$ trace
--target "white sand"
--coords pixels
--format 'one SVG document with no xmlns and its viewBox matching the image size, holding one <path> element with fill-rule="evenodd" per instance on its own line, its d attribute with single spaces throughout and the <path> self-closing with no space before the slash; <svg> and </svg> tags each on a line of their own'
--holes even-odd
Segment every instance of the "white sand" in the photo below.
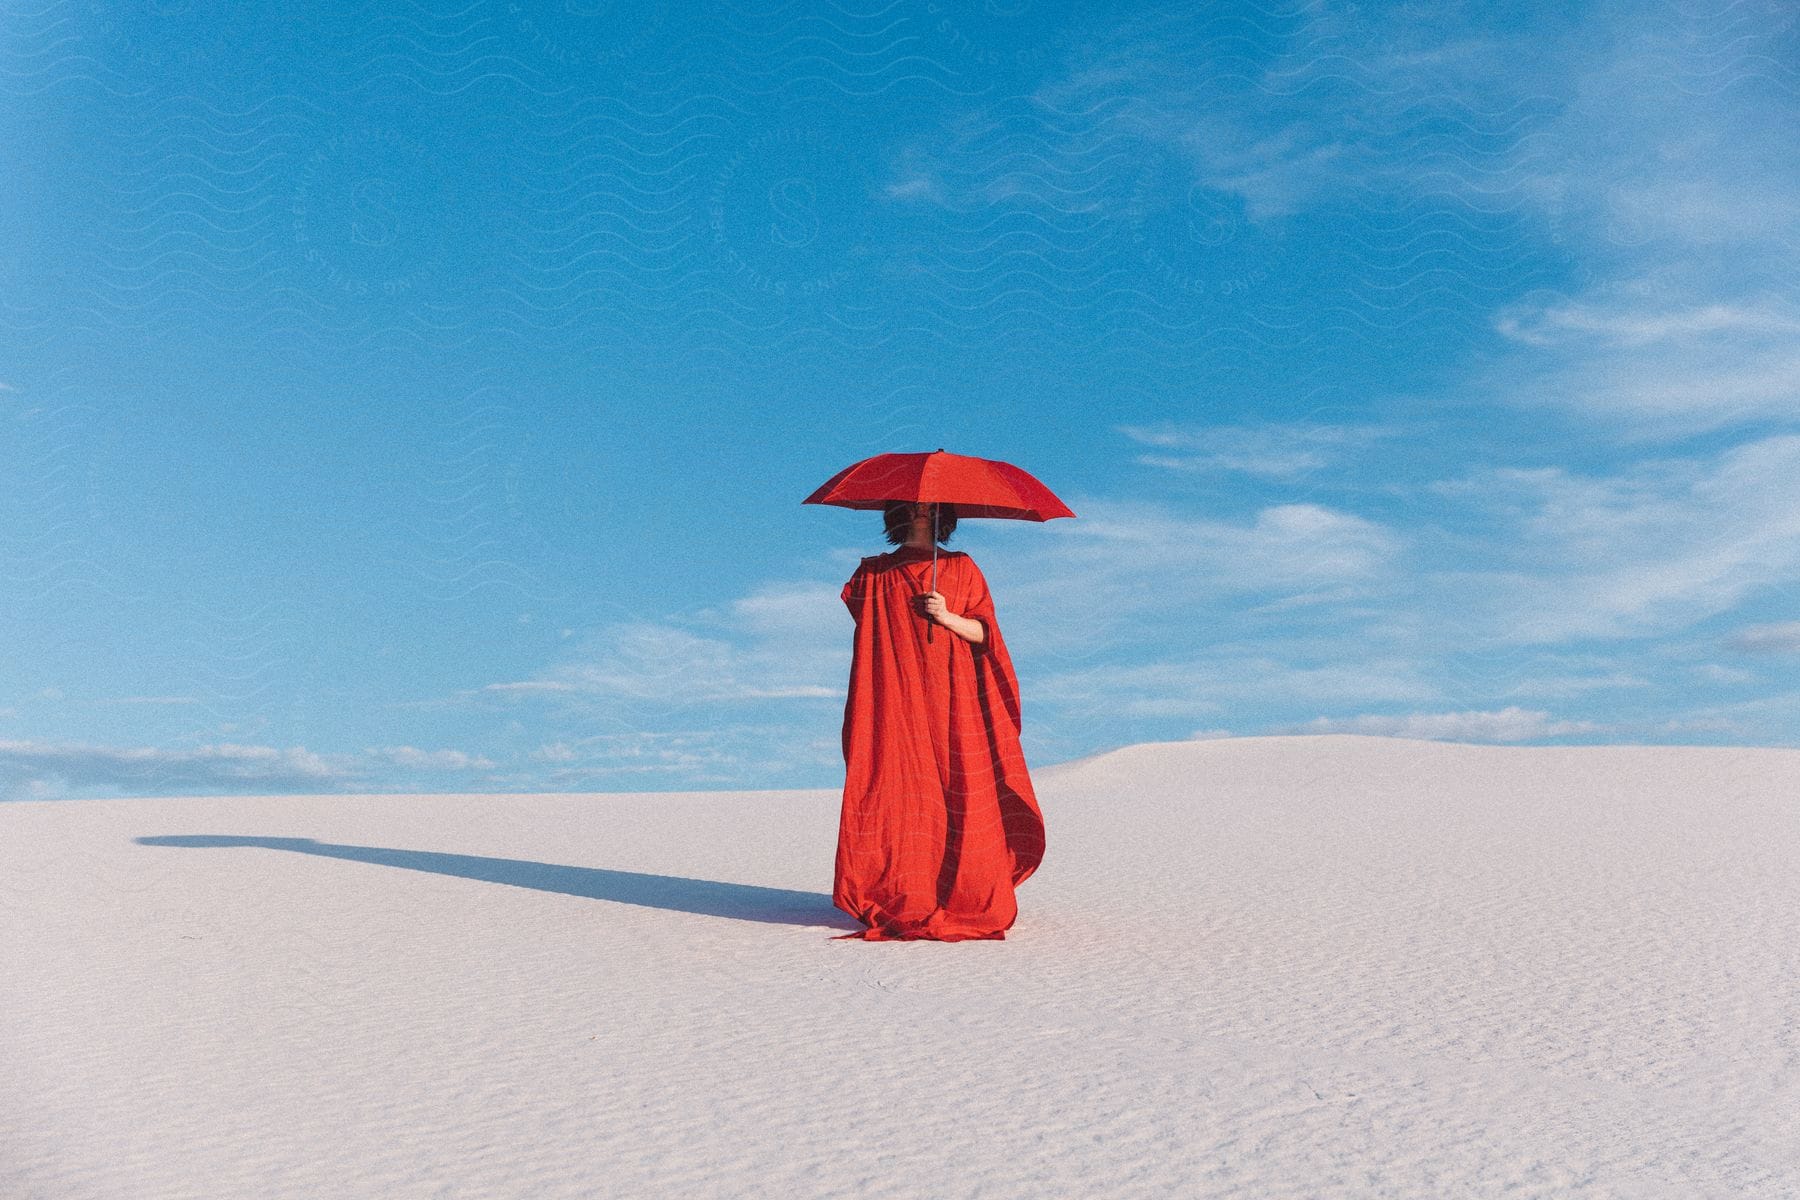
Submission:
<svg viewBox="0 0 1800 1200">
<path fill-rule="evenodd" d="M 12 1200 L 833 1196 L 904 1197 L 1793 1197 L 1800 1189 L 1800 751 L 1638 747 L 1512 748 L 1324 735 L 1142 745 L 1037 774 L 1050 848 L 1007 941 L 946 944 L 829 941 L 852 924 L 829 906 L 836 791 L 680 795 L 275 797 L 0 804 L 0 1195 Z M 245 845 L 146 845 L 165 836 Z"/>
</svg>

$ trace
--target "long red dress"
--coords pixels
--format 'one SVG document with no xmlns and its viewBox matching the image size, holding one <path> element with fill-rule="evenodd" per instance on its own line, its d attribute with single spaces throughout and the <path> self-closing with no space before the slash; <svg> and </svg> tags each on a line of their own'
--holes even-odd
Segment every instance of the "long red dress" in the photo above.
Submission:
<svg viewBox="0 0 1800 1200">
<path fill-rule="evenodd" d="M 833 903 L 867 927 L 846 937 L 874 940 L 1002 938 L 1018 915 L 1014 889 L 1035 871 L 1044 853 L 1044 825 L 1019 742 L 1021 723 L 1017 682 L 984 576 L 964 552 L 938 550 L 937 585 L 949 612 L 982 621 L 987 637 L 974 644 L 925 618 L 911 599 L 931 590 L 932 549 L 903 548 L 863 559 L 841 594 L 857 624 L 842 738 L 846 769 L 835 872 Z"/>
</svg>

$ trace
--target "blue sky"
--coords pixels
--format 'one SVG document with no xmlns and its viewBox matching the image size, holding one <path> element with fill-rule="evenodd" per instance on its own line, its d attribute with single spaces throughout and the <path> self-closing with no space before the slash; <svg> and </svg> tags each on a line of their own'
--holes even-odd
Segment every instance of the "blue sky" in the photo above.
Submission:
<svg viewBox="0 0 1800 1200">
<path fill-rule="evenodd" d="M 0 796 L 15 798 L 244 792 L 625 791 L 836 786 L 851 624 L 836 594 L 860 557 L 885 549 L 878 515 L 799 505 L 833 471 L 880 451 L 944 448 L 1026 466 L 1080 514 L 1074 522 L 965 522 L 953 540 L 984 568 L 1022 681 L 1027 759 L 1038 766 L 1140 741 L 1323 730 L 1513 743 L 1800 744 L 1800 157 L 1800 16 L 1785 3 L 1512 7 L 1324 4 L 1283 7 L 892 3 L 719 7 L 480 0 L 287 20 L 267 7 L 179 0 L 116 11 L 67 0 L 12 17 L 0 46 L 0 496 Z"/>
</svg>

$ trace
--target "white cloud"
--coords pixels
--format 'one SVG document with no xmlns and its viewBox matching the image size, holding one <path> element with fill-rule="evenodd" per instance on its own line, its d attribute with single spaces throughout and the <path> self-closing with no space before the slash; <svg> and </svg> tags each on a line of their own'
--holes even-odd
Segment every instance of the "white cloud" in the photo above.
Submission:
<svg viewBox="0 0 1800 1200">
<path fill-rule="evenodd" d="M 1275 230 L 1289 215 L 1352 198 L 1366 210 L 1420 201 L 1482 216 L 1524 216 L 1535 254 L 1561 244 L 1574 294 L 1511 298 L 1492 320 L 1515 352 L 1483 358 L 1468 383 L 1493 402 L 1528 409 L 1550 406 L 1603 419 L 1625 438 L 1681 436 L 1742 422 L 1800 417 L 1800 312 L 1787 297 L 1800 270 L 1800 165 L 1788 151 L 1800 114 L 1790 69 L 1793 12 L 1772 0 L 1749 0 L 1726 16 L 1623 4 L 1503 30 L 1487 21 L 1456 22 L 1419 5 L 1309 6 L 1292 26 L 1259 30 L 1255 47 L 1183 12 L 1109 23 L 1028 97 L 969 113 L 899 154 L 889 193 L 966 212 L 1029 209 L 1069 236 L 1086 235 L 1096 211 L 1117 218 L 1188 214 L 1204 247 L 1240 239 L 1246 223 Z M 1146 465 L 1292 476 L 1317 465 L 1304 448 L 1284 455 L 1146 456 Z M 1482 271 L 1451 284 L 1433 258 L 1434 286 L 1456 286 L 1481 303 Z M 1380 234 L 1367 224 L 1352 236 L 1375 251 Z"/>
<path fill-rule="evenodd" d="M 1145 179 L 1145 165 L 1159 162 L 1170 168 L 1153 188 L 1177 200 L 1196 190 L 1230 223 L 1276 221 L 1342 192 L 1345 179 L 1371 176 L 1371 130 L 1385 127 L 1369 111 L 1382 101 L 1366 90 L 1335 120 L 1319 120 L 1320 108 L 1298 74 L 1341 58 L 1341 46 L 1329 45 L 1312 19 L 1279 45 L 1273 64 L 1263 52 L 1246 52 L 1240 39 L 1218 38 L 1211 23 L 1199 28 L 1183 14 L 1173 21 L 1115 21 L 1113 33 L 1096 36 L 1066 72 L 1045 80 L 1028 96 L 1010 97 L 952 119 L 899 153 L 887 194 L 895 199 L 927 199 L 955 212 L 1021 208 L 1049 216 L 1126 212 L 1134 200 L 1120 181 Z"/>
<path fill-rule="evenodd" d="M 1584 637 L 1631 637 L 1673 632 L 1730 610 L 1761 589 L 1800 580 L 1800 505 L 1794 502 L 1793 480 L 1800 478 L 1800 436 L 1781 435 L 1741 444 L 1709 457 L 1650 459 L 1609 475 L 1579 475 L 1562 467 L 1482 469 L 1460 480 L 1439 482 L 1431 490 L 1489 513 L 1497 527 L 1483 542 L 1495 565 L 1436 573 L 1428 582 L 1467 628 L 1489 629 L 1508 642 L 1545 643 Z"/>
<path fill-rule="evenodd" d="M 1495 319 L 1496 328 L 1510 338 L 1535 345 L 1558 345 L 1589 336 L 1623 347 L 1638 347 L 1678 339 L 1693 340 L 1720 333 L 1745 333 L 1800 334 L 1800 317 L 1779 300 L 1771 299 L 1756 307 L 1714 303 L 1679 309 L 1652 311 L 1624 304 L 1609 309 L 1590 300 L 1584 302 L 1562 301 L 1502 311 Z"/>
<path fill-rule="evenodd" d="M 673 778 L 687 785 L 732 785 L 750 775 L 777 775 L 842 770 L 841 748 L 835 726 L 825 731 L 762 723 L 723 723 L 698 729 L 642 730 L 564 738 L 541 746 L 532 757 L 550 766 L 527 777 L 535 787 L 545 784 L 557 789 L 610 790 L 643 782 L 663 788 Z"/>
<path fill-rule="evenodd" d="M 1610 670 L 1594 674 L 1534 675 L 1516 681 L 1498 694 L 1502 696 L 1541 697 L 1566 697 L 1584 695 L 1592 692 L 1628 688 L 1632 689 L 1652 686 L 1651 681 L 1635 673 L 1624 670 Z"/>
<path fill-rule="evenodd" d="M 1366 148 L 1339 138 L 1310 119 L 1291 121 L 1270 133 L 1258 133 L 1238 122 L 1221 120 L 1199 113 L 1189 115 L 1188 128 L 1174 140 L 1192 155 L 1204 187 L 1235 196 L 1242 202 L 1247 220 L 1264 223 L 1311 207 L 1320 198 L 1332 193 L 1346 174 L 1365 171 Z"/>
<path fill-rule="evenodd" d="M 365 752 L 371 756 L 396 765 L 417 768 L 454 771 L 495 768 L 496 763 L 482 756 L 469 754 L 459 750 L 447 749 L 428 751 L 410 746 L 393 746 L 369 749 Z"/>
<path fill-rule="evenodd" d="M 1735 633 L 1729 640 L 1731 647 L 1741 651 L 1754 654 L 1791 654 L 1800 653 L 1800 620 L 1750 626 Z"/>
<path fill-rule="evenodd" d="M 1557 91 L 1566 98 L 1553 119 L 1514 146 L 1511 166 L 1529 181 L 1528 193 L 1548 217 L 1577 235 L 1596 235 L 1622 259 L 1656 256 L 1677 245 L 1699 252 L 1768 244 L 1800 218 L 1800 201 L 1792 193 L 1794 165 L 1790 156 L 1769 152 L 1791 140 L 1795 97 L 1784 72 L 1768 73 L 1783 57 L 1792 25 L 1752 2 L 1739 20 L 1721 20 L 1711 13 L 1690 21 L 1654 19 L 1629 7 L 1601 10 L 1566 42 L 1564 81 Z M 1759 74 L 1781 83 L 1775 88 L 1756 86 Z"/>
<path fill-rule="evenodd" d="M 675 622 L 627 621 L 607 626 L 570 640 L 560 660 L 546 667 L 535 679 L 491 683 L 464 695 L 545 696 L 582 707 L 612 701 L 637 706 L 671 707 L 799 699 L 841 699 L 850 620 L 837 595 L 841 584 L 779 582 L 767 584 L 717 609 L 702 609 Z"/>
<path fill-rule="evenodd" d="M 1790 690 L 1755 695 L 1725 703 L 1705 705 L 1678 712 L 1668 720 L 1667 732 L 1727 733 L 1739 745 L 1800 746 L 1793 724 L 1794 713 L 1800 712 L 1800 691 Z"/>
<path fill-rule="evenodd" d="M 1117 430 L 1140 444 L 1184 453 L 1169 455 L 1143 455 L 1134 460 L 1141 464 L 1191 472 L 1234 472 L 1276 479 L 1293 479 L 1337 463 L 1345 454 L 1398 431 L 1374 427 L 1301 422 L 1224 426 L 1186 426 L 1168 422 L 1150 426 L 1121 426 Z"/>
<path fill-rule="evenodd" d="M 944 200 L 943 188 L 938 181 L 926 175 L 913 175 L 891 182 L 882 189 L 887 198 L 901 201 L 926 200 L 942 204 Z"/>
<path fill-rule="evenodd" d="M 1038 574 L 1052 573 L 1059 582 L 1091 584 L 1104 577 L 1142 598 L 1141 603 L 1242 591 L 1277 591 L 1374 576 L 1400 551 L 1402 539 L 1392 530 L 1356 515 L 1313 503 L 1290 503 L 1262 507 L 1246 520 L 1189 516 L 1164 505 L 1142 501 L 1090 500 L 1083 505 L 1081 520 L 1061 531 L 1058 542 L 1041 549 Z"/>
<path fill-rule="evenodd" d="M 1109 717 L 1192 717 L 1255 705 L 1303 703 L 1424 701 L 1437 698 L 1438 690 L 1415 662 L 1388 657 L 1354 658 L 1338 663 L 1297 665 L 1264 655 L 1222 654 L 1216 657 L 1128 666 L 1108 666 L 1056 673 L 1037 681 L 1031 695 L 1032 704 L 1063 705 L 1074 711 L 1104 713 Z"/>
<path fill-rule="evenodd" d="M 1712 663 L 1695 664 L 1691 669 L 1692 674 L 1709 683 L 1728 685 L 1740 685 L 1755 682 L 1758 677 L 1752 672 Z M 1797 648 L 1800 648 L 1800 642 L 1796 642 Z"/>
<path fill-rule="evenodd" d="M 1790 72 L 1770 70 L 1785 56 L 1793 15 L 1753 1 L 1731 18 L 1649 19 L 1629 8 L 1603 10 L 1567 42 L 1556 114 L 1513 145 L 1504 172 L 1540 225 L 1564 242 L 1580 264 L 1576 294 L 1527 297 L 1496 312 L 1493 326 L 1518 348 L 1490 362 L 1478 382 L 1495 399 L 1527 409 L 1548 405 L 1605 419 L 1612 434 L 1633 439 L 1690 435 L 1747 421 L 1791 421 L 1800 414 L 1800 316 L 1788 283 L 1800 269 L 1800 167 L 1786 149 L 1800 118 Z"/>
<path fill-rule="evenodd" d="M 200 703 L 198 698 L 185 696 L 131 696 L 103 699 L 98 703 L 107 704 L 183 705 Z"/>
<path fill-rule="evenodd" d="M 1530 349 L 1527 357 L 1506 359 L 1494 369 L 1493 391 L 1525 407 L 1558 406 L 1613 419 L 1621 433 L 1636 439 L 1690 434 L 1755 419 L 1792 420 L 1800 415 L 1800 308 L 1768 297 L 1741 297 L 1730 303 L 1684 303 L 1680 288 L 1636 286 L 1594 290 L 1580 301 L 1526 302 L 1502 310 L 1494 319 L 1497 330 Z M 1659 294 L 1649 301 L 1636 294 L 1647 289 Z"/>
<path fill-rule="evenodd" d="M 1452 741 L 1517 742 L 1596 731 L 1603 727 L 1591 721 L 1554 720 L 1545 712 L 1511 706 L 1500 710 L 1405 714 L 1400 716 L 1364 715 L 1342 718 L 1320 717 L 1302 725 L 1290 727 L 1281 732 L 1312 733 L 1352 733 Z"/>
<path fill-rule="evenodd" d="M 1063 659 L 1088 657 L 1120 643 L 1181 648 L 1192 644 L 1198 614 L 1227 601 L 1243 607 L 1329 595 L 1317 608 L 1323 619 L 1337 619 L 1348 604 L 1393 586 L 1395 561 L 1405 548 L 1401 536 L 1381 524 L 1338 509 L 1311 503 L 1274 504 L 1234 518 L 1194 515 L 1155 501 L 1105 499 L 1088 496 L 1070 500 L 1081 519 L 1019 529 L 1001 529 L 1011 522 L 993 522 L 979 560 L 994 592 L 997 614 L 1010 644 L 1026 629 L 1035 653 Z"/>
<path fill-rule="evenodd" d="M 1800 265 L 1800 161 L 1787 152 L 1800 112 L 1789 69 L 1792 10 L 1754 0 L 1728 18 L 1613 5 L 1511 32 L 1460 33 L 1415 6 L 1313 7 L 1267 59 L 1221 41 L 1182 16 L 1123 24 L 1117 37 L 1096 39 L 1085 62 L 1037 90 L 1038 128 L 1019 132 L 1019 115 L 971 123 L 970 129 L 1006 131 L 1008 149 L 1041 165 L 1009 194 L 1050 210 L 1066 206 L 1067 183 L 1117 160 L 1135 165 L 1118 176 L 1149 180 L 1148 165 L 1173 159 L 1154 196 L 1126 199 L 1087 187 L 1083 200 L 1211 213 L 1222 239 L 1242 233 L 1234 207 L 1257 226 L 1330 202 L 1432 201 L 1483 214 L 1521 214 L 1545 244 L 1562 243 L 1575 293 L 1512 299 L 1492 319 L 1515 352 L 1485 359 L 1468 382 L 1491 401 L 1528 410 L 1548 406 L 1601 418 L 1625 438 L 1681 436 L 1743 422 L 1800 418 L 1800 310 L 1788 298 Z M 964 136 L 923 153 L 961 180 L 969 203 L 990 202 L 979 183 L 996 147 Z M 1273 458 L 1274 472 L 1308 470 L 1310 460 Z M 1150 465 L 1203 467 L 1203 460 L 1149 458 Z"/>
<path fill-rule="evenodd" d="M 829 685 L 807 668 L 820 663 L 823 648 L 845 640 L 820 633 L 819 642 L 795 657 L 780 653 L 781 640 L 761 635 L 747 625 L 731 636 L 708 637 L 669 625 L 635 622 L 607 627 L 580 640 L 566 660 L 547 669 L 548 678 L 486 685 L 483 692 L 520 694 L 546 693 L 572 699 L 607 697 L 672 704 L 687 704 L 842 696 L 842 688 Z"/>
<path fill-rule="evenodd" d="M 284 792 L 324 786 L 334 789 L 348 781 L 346 768 L 301 747 L 280 748 L 224 743 L 187 749 L 119 748 L 82 744 L 0 740 L 0 794 L 10 799 L 51 796 L 99 790 L 124 794 L 167 794 L 174 790 Z"/>
<path fill-rule="evenodd" d="M 1740 723 L 1727 717 L 1703 716 L 1672 718 L 1658 724 L 1652 729 L 1655 734 L 1663 736 L 1696 733 L 1721 733 L 1744 737 L 1746 731 Z"/>
</svg>

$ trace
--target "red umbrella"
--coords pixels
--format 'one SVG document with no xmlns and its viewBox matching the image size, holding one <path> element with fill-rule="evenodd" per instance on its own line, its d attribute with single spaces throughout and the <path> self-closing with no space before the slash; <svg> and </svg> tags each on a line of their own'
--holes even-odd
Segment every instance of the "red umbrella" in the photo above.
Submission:
<svg viewBox="0 0 1800 1200">
<path fill-rule="evenodd" d="M 1039 521 L 1076 516 L 1047 487 L 1029 473 L 1009 463 L 949 453 L 942 449 L 926 453 L 886 453 L 860 461 L 835 474 L 801 503 L 830 505 L 855 509 L 882 509 L 889 503 L 899 501 L 953 505 L 958 519 L 982 517 Z M 932 590 L 936 591 L 937 530 L 933 530 Z M 928 639 L 934 635 L 934 627 L 928 630 Z"/>
</svg>

